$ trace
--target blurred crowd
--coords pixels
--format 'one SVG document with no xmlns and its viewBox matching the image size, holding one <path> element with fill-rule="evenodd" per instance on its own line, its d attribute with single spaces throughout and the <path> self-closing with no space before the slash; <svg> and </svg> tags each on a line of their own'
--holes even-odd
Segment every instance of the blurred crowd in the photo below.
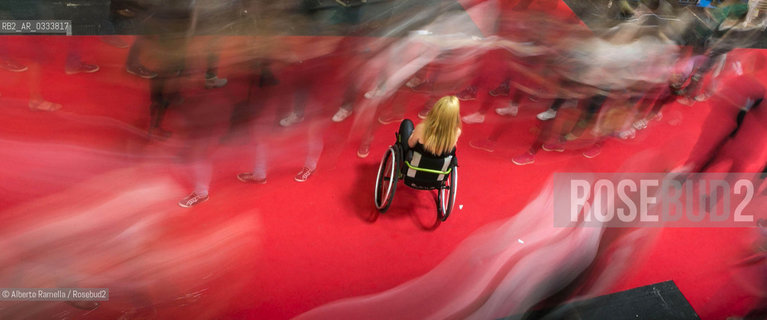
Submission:
<svg viewBox="0 0 767 320">
<path fill-rule="evenodd" d="M 174 130 L 164 122 L 168 111 L 188 114 L 185 139 L 192 142 L 184 156 L 191 164 L 195 190 L 178 203 L 185 208 L 207 200 L 212 172 L 211 153 L 217 143 L 247 139 L 253 150 L 253 167 L 236 176 L 243 183 L 265 184 L 277 132 L 290 127 L 298 133 L 286 143 L 305 145 L 305 163 L 294 179 L 303 183 L 314 173 L 331 131 L 328 124 L 354 119 L 349 140 L 359 144 L 357 156 L 367 157 L 378 125 L 402 121 L 415 91 L 429 96 L 417 116 L 424 117 L 438 97 L 454 94 L 464 101 L 477 100 L 477 110 L 464 106 L 464 124 L 483 124 L 489 116 L 516 117 L 529 105 L 546 105 L 530 131 L 538 136 L 526 152 L 510 159 L 517 165 L 533 164 L 538 150 L 553 151 L 577 150 L 587 158 L 597 157 L 606 139 L 631 140 L 663 116 L 664 107 L 676 102 L 688 105 L 712 99 L 714 108 L 690 160 L 678 171 L 703 171 L 725 144 L 744 136 L 735 134 L 761 115 L 756 110 L 764 95 L 764 88 L 756 75 L 764 66 L 761 54 L 732 54 L 733 49 L 756 45 L 766 25 L 764 1 L 712 1 L 706 8 L 679 1 L 607 1 L 592 4 L 602 16 L 595 22 L 570 14 L 556 14 L 559 1 L 481 1 L 470 5 L 451 1 L 357 0 L 309 0 L 272 2 L 252 0 L 176 0 L 170 1 L 112 0 L 99 25 L 102 41 L 109 46 L 126 49 L 124 70 L 129 74 L 149 81 L 148 120 L 142 128 L 151 142 L 174 139 Z M 44 49 L 23 58 L 11 56 L 0 44 L 0 67 L 10 72 L 30 72 L 28 105 L 31 110 L 56 111 L 64 106 L 46 99 L 40 69 L 46 60 Z M 98 62 L 82 61 L 83 39 L 76 36 L 67 39 L 66 74 L 99 72 Z M 498 141 L 515 121 L 487 121 L 493 125 L 488 138 L 471 140 L 471 147 L 493 153 Z M 46 11 L 46 5 L 33 1 L 0 9 L 5 19 L 30 19 Z M 219 122 L 221 110 L 232 110 L 225 120 Z M 214 133 L 223 126 L 225 132 L 219 140 Z M 220 93 L 224 86 L 242 88 Z M 747 130 L 751 136 L 762 131 Z"/>
<path fill-rule="evenodd" d="M 209 199 L 215 150 L 219 144 L 238 144 L 251 151 L 251 165 L 235 176 L 241 183 L 266 184 L 271 164 L 299 158 L 304 162 L 293 180 L 304 183 L 315 173 L 327 145 L 353 143 L 360 158 L 366 158 L 381 126 L 405 120 L 409 106 L 417 105 L 417 116 L 423 118 L 440 97 L 453 94 L 463 101 L 464 132 L 475 131 L 481 123 L 490 126 L 488 137 L 473 140 L 459 153 L 496 151 L 501 138 L 519 123 L 535 123 L 528 130 L 536 136 L 528 150 L 509 159 L 516 165 L 532 165 L 539 150 L 558 152 L 575 151 L 590 159 L 598 156 L 607 140 L 632 140 L 655 127 L 672 104 L 693 112 L 706 101 L 706 116 L 691 155 L 676 171 L 681 173 L 704 172 L 715 165 L 726 164 L 728 172 L 763 171 L 767 156 L 757 141 L 766 137 L 763 81 L 764 57 L 760 52 L 736 50 L 758 45 L 767 24 L 767 1 L 712 1 L 706 7 L 673 0 L 627 0 L 591 1 L 591 10 L 599 15 L 592 21 L 587 13 L 576 17 L 559 0 L 479 1 L 409 0 L 306 0 L 284 1 L 232 0 L 112 0 L 99 19 L 99 38 L 109 50 L 122 49 L 120 73 L 131 80 L 147 82 L 146 113 L 136 130 L 147 145 L 184 146 L 174 155 L 189 166 L 188 174 L 195 187 L 177 203 L 183 208 L 199 205 Z M 30 36 L 22 50 L 12 50 L 0 40 L 0 69 L 28 75 L 29 110 L 61 113 L 71 107 L 49 99 L 42 69 L 55 67 L 44 44 Z M 249 234 L 258 227 L 252 220 L 228 223 L 221 233 L 210 233 L 177 256 L 201 263 L 182 269 L 169 268 L 173 244 L 158 253 L 157 265 L 147 262 L 135 266 L 152 270 L 198 272 L 226 259 L 203 260 L 202 255 L 236 256 L 235 247 L 245 245 L 234 236 Z M 139 218 L 102 215 L 104 209 L 133 207 L 129 194 L 106 207 L 78 213 L 68 225 L 40 222 L 39 230 L 66 230 L 75 225 L 90 233 L 88 221 L 123 219 L 141 222 L 128 234 L 136 243 L 119 239 L 128 260 L 147 243 L 165 243 L 160 239 L 136 237 L 163 225 L 161 217 L 145 222 Z M 86 77 L 101 70 L 83 36 L 66 37 L 64 73 Z M 45 1 L 0 2 L 0 19 L 36 19 L 54 17 Z M 550 241 L 556 251 L 567 257 L 578 248 L 558 247 L 571 239 L 592 244 L 601 234 L 583 228 Z M 59 248 L 30 257 L 17 253 L 31 264 L 55 264 Z M 114 250 L 100 244 L 81 244 L 70 249 L 89 253 Z M 113 279 L 132 279 L 132 268 L 115 269 Z M 529 221 L 540 221 L 538 207 L 531 206 Z M 47 232 L 57 241 L 70 235 Z M 7 243 L 26 237 L 20 230 Z M 763 248 L 751 259 L 763 260 Z M 99 304 L 74 305 L 87 310 Z M 107 185 L 124 178 L 120 176 L 103 183 Z M 502 244 L 514 243 L 501 234 Z M 582 253 L 586 260 L 597 251 Z M 559 264 L 546 265 L 554 273 Z M 108 229 L 101 237 L 113 239 Z M 178 191 L 163 187 L 163 194 Z M 764 308 L 752 311 L 763 316 Z M 512 230 L 527 230 L 526 224 Z M 529 280 L 527 272 L 517 275 Z M 530 121 L 511 121 L 524 117 Z"/>
</svg>

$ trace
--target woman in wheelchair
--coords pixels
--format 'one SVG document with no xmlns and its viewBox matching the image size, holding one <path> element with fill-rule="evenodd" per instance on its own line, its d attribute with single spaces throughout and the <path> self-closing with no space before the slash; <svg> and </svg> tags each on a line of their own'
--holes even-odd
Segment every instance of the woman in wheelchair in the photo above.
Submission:
<svg viewBox="0 0 767 320">
<path fill-rule="evenodd" d="M 444 221 L 452 210 L 457 184 L 457 163 L 455 155 L 456 144 L 461 134 L 460 105 L 457 96 L 445 96 L 437 101 L 424 120 L 415 127 L 410 119 L 403 120 L 397 134 L 397 142 L 386 151 L 379 166 L 375 192 L 375 203 L 378 210 L 382 212 L 386 211 L 391 203 L 398 179 L 403 179 L 405 184 L 412 188 L 423 190 L 437 190 L 437 201 L 438 217 Z"/>
<path fill-rule="evenodd" d="M 403 148 L 404 154 L 408 154 L 410 148 L 422 149 L 435 157 L 441 157 L 453 153 L 458 140 L 461 134 L 460 105 L 457 96 L 445 96 L 438 100 L 430 111 L 429 111 L 425 120 L 414 127 L 412 121 L 408 119 L 403 120 L 400 126 L 399 133 L 399 142 Z"/>
</svg>

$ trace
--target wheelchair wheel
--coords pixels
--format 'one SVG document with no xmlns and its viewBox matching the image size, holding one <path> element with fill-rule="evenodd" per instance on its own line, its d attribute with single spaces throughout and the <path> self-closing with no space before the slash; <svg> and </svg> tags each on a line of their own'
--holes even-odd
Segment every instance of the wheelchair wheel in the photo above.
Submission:
<svg viewBox="0 0 767 320">
<path fill-rule="evenodd" d="M 376 208 L 382 213 L 387 211 L 393 199 L 398 180 L 399 159 L 395 148 L 393 146 L 388 148 L 383 156 L 379 166 L 374 193 L 374 197 Z"/>
<path fill-rule="evenodd" d="M 457 167 L 453 167 L 452 171 L 449 177 L 445 182 L 445 186 L 439 189 L 437 208 L 438 206 L 438 216 L 441 221 L 445 221 L 453 210 L 454 204 L 457 188 L 457 181 L 458 173 Z"/>
</svg>

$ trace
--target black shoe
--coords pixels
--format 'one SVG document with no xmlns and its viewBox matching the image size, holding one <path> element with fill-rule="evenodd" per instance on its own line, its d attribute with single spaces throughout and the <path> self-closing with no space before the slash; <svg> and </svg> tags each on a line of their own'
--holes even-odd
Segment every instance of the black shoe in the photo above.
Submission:
<svg viewBox="0 0 767 320">
<path fill-rule="evenodd" d="M 126 69 L 127 72 L 141 78 L 148 79 L 152 79 L 158 76 L 158 73 L 152 71 L 142 66 L 138 65 L 139 66 L 127 66 Z"/>
</svg>

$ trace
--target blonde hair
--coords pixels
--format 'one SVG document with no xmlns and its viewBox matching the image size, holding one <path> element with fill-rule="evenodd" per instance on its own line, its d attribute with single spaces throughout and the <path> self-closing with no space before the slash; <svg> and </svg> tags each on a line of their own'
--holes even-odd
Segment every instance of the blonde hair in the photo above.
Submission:
<svg viewBox="0 0 767 320">
<path fill-rule="evenodd" d="M 438 100 L 433 107 L 428 113 L 424 123 L 425 128 L 423 137 L 424 145 L 424 149 L 436 155 L 442 155 L 446 153 L 451 152 L 457 141 L 458 130 L 461 126 L 460 113 L 460 105 L 457 96 L 445 96 Z"/>
</svg>

